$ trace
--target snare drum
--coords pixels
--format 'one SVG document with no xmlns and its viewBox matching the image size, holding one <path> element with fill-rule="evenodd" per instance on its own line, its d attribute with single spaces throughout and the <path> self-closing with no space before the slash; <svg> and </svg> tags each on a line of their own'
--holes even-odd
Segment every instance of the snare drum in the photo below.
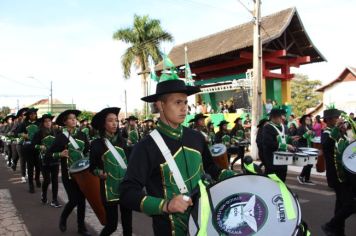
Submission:
<svg viewBox="0 0 356 236">
<path fill-rule="evenodd" d="M 317 163 L 318 159 L 318 153 L 314 152 L 306 152 L 304 153 L 308 155 L 308 164 L 311 165 L 315 165 Z"/>
<path fill-rule="evenodd" d="M 215 144 L 210 147 L 210 151 L 214 161 L 216 165 L 220 167 L 220 168 L 227 169 L 229 168 L 227 152 L 227 148 L 226 147 L 224 144 L 218 143 L 220 144 Z"/>
<path fill-rule="evenodd" d="M 100 181 L 98 177 L 93 175 L 89 170 L 89 159 L 82 159 L 77 161 L 70 167 L 69 171 L 72 177 L 76 182 L 79 186 L 80 189 L 88 201 L 102 225 L 106 225 L 106 218 L 105 209 L 102 203 L 100 192 Z"/>
<path fill-rule="evenodd" d="M 356 175 L 356 142 L 352 142 L 352 143 L 348 145 L 344 151 L 342 156 L 342 160 L 343 166 L 344 166 L 346 171 L 353 175 Z"/>
<path fill-rule="evenodd" d="M 314 152 L 318 154 L 319 152 L 319 150 L 315 148 L 301 147 L 300 147 L 297 149 L 301 152 L 305 152 L 303 153 L 308 152 Z"/>
<path fill-rule="evenodd" d="M 289 165 L 293 164 L 293 153 L 280 151 L 277 151 L 273 153 L 273 165 Z"/>
<path fill-rule="evenodd" d="M 297 166 L 306 166 L 308 164 L 308 160 L 309 158 L 308 154 L 300 152 L 299 153 L 295 153 L 294 156 L 294 160 L 293 164 Z"/>
<path fill-rule="evenodd" d="M 260 175 L 239 175 L 224 180 L 206 188 L 209 198 L 210 208 L 210 212 L 207 229 L 207 235 L 211 236 L 228 235 L 244 236 L 257 235 L 262 236 L 271 235 L 276 236 L 297 235 L 299 226 L 301 222 L 301 210 L 297 199 L 289 191 L 293 210 L 296 216 L 294 219 L 288 219 L 279 185 L 268 177 Z M 199 230 L 201 221 L 200 210 L 201 205 L 200 199 L 196 199 L 189 219 L 189 235 L 197 235 Z"/>
</svg>

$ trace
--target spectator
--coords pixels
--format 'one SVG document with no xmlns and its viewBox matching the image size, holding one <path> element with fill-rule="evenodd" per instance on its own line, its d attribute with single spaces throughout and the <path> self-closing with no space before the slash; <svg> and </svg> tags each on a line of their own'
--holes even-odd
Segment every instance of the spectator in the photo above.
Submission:
<svg viewBox="0 0 356 236">
<path fill-rule="evenodd" d="M 317 115 L 315 118 L 314 123 L 312 129 L 315 134 L 316 137 L 321 137 L 322 127 L 323 129 L 322 123 L 320 117 L 320 115 Z"/>
<path fill-rule="evenodd" d="M 207 107 L 205 102 L 203 102 L 202 107 L 202 113 L 205 114 L 207 113 Z"/>
<path fill-rule="evenodd" d="M 265 109 L 267 114 L 269 114 L 271 111 L 273 107 L 272 102 L 271 104 L 271 99 L 267 99 L 267 103 L 265 105 Z"/>
<path fill-rule="evenodd" d="M 194 115 L 196 114 L 196 108 L 194 104 L 192 104 L 191 107 L 191 113 L 189 114 Z"/>
<path fill-rule="evenodd" d="M 210 104 L 209 102 L 207 105 L 207 111 L 208 115 L 210 112 L 211 114 L 212 108 Z"/>
<path fill-rule="evenodd" d="M 199 114 L 203 113 L 202 112 L 202 104 L 201 106 L 200 102 L 198 102 L 196 108 L 196 112 L 194 113 Z"/>
</svg>

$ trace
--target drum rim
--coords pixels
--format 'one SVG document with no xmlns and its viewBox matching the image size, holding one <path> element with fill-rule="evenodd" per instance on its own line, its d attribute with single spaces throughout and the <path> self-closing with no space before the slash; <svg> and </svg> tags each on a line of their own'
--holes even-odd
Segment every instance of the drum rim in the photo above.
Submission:
<svg viewBox="0 0 356 236">
<path fill-rule="evenodd" d="M 348 167 L 345 165 L 344 160 L 344 153 L 347 148 L 352 145 L 356 145 L 353 143 L 356 143 L 356 139 L 355 141 L 351 142 L 345 149 L 342 155 L 341 162 L 342 160 L 342 164 L 345 169 L 353 174 L 356 174 L 356 171 L 352 170 Z"/>
<path fill-rule="evenodd" d="M 226 145 L 225 145 L 221 143 L 218 143 L 213 145 L 209 148 L 210 154 L 211 152 L 212 157 L 217 157 L 227 152 L 227 148 Z M 217 154 L 212 152 L 212 150 L 214 147 L 215 146 L 220 146 L 224 152 L 221 152 Z"/>
<path fill-rule="evenodd" d="M 80 172 L 89 168 L 90 164 L 89 160 L 87 159 L 81 159 L 73 163 L 69 169 L 69 172 L 72 174 Z M 84 166 L 76 169 L 73 171 L 73 166 L 77 164 L 79 162 L 80 162 L 83 161 L 87 162 L 87 165 Z"/>
<path fill-rule="evenodd" d="M 298 233 L 298 228 L 302 222 L 302 216 L 301 207 L 298 198 L 291 190 L 286 183 L 286 186 L 290 194 L 295 201 L 296 208 L 297 214 L 297 218 L 296 222 L 295 229 L 292 233 L 294 236 L 297 231 Z M 265 174 L 261 174 L 241 173 L 243 174 L 239 174 L 225 178 L 223 181 L 227 180 L 229 179 L 236 178 L 243 176 L 257 176 L 264 177 L 273 181 L 272 179 L 268 177 L 269 176 Z M 210 211 L 213 216 L 214 213 L 214 209 L 212 209 L 213 204 L 211 198 L 210 189 L 218 184 L 222 181 L 221 181 L 210 184 L 211 185 L 207 186 L 206 188 L 208 195 L 209 201 Z M 190 232 L 189 228 L 190 224 L 189 223 L 190 219 L 192 216 L 191 212 L 188 219 L 188 232 Z M 194 224 L 197 229 L 197 233 L 199 230 L 199 225 L 196 225 L 196 223 L 194 219 L 193 220 Z M 198 206 L 198 211 L 199 209 L 199 205 L 201 204 L 194 204 L 194 206 Z M 200 201 L 200 192 L 199 194 L 197 200 Z"/>
</svg>

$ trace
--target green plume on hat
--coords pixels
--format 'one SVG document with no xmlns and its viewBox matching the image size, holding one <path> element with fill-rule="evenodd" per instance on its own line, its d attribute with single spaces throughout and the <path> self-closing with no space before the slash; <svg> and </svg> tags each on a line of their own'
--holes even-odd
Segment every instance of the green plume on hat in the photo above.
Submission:
<svg viewBox="0 0 356 236">
<path fill-rule="evenodd" d="M 335 106 L 335 105 L 336 104 L 332 103 L 326 106 L 327 111 L 328 110 L 332 109 L 336 109 Z"/>
<path fill-rule="evenodd" d="M 159 79 L 159 82 L 162 82 L 170 80 L 178 80 L 179 78 L 177 74 L 177 71 L 175 66 L 168 56 L 165 54 L 161 52 L 161 54 L 163 58 L 163 69 L 162 74 Z M 168 70 L 169 68 L 169 72 Z"/>
</svg>

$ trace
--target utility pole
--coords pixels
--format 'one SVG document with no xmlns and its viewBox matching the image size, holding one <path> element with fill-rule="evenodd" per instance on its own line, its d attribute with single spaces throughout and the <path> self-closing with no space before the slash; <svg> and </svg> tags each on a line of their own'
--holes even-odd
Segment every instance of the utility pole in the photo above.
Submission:
<svg viewBox="0 0 356 236">
<path fill-rule="evenodd" d="M 127 96 L 126 89 L 124 90 L 125 102 L 125 118 L 127 118 Z"/>
<path fill-rule="evenodd" d="M 53 112 L 53 85 L 52 87 L 53 83 L 51 80 L 50 85 L 50 101 L 51 99 L 50 103 L 51 101 L 50 106 L 50 111 L 52 115 Z"/>
<path fill-rule="evenodd" d="M 253 85 L 252 108 L 252 116 L 251 139 L 251 153 L 253 158 L 256 159 L 258 154 L 257 149 L 256 139 L 257 129 L 257 125 L 262 116 L 262 93 L 261 89 L 262 81 L 262 47 L 260 31 L 260 23 L 261 13 L 260 9 L 261 1 L 259 0 L 254 0 L 254 19 L 253 42 Z"/>
</svg>

